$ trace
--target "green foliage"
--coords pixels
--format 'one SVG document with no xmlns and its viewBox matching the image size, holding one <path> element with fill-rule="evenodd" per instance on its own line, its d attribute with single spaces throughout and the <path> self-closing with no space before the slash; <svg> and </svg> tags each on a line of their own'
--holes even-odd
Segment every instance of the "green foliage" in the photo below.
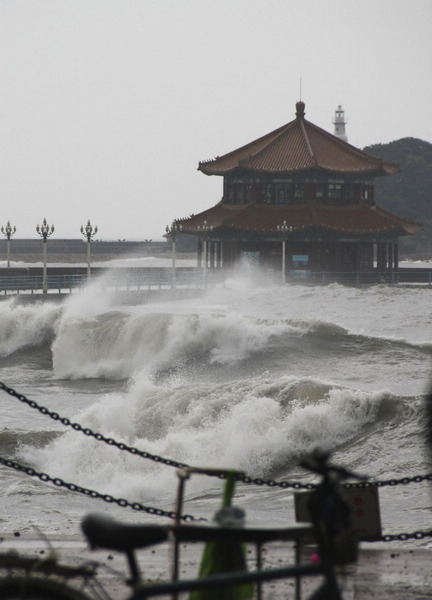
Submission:
<svg viewBox="0 0 432 600">
<path fill-rule="evenodd" d="M 400 167 L 400 172 L 394 175 L 386 177 L 376 177 L 375 182 L 375 198 L 378 205 L 398 215 L 424 224 L 424 230 L 416 235 L 400 238 L 400 251 L 407 253 L 430 253 L 432 249 L 432 144 L 416 138 L 404 138 L 387 144 L 376 144 L 364 148 L 364 152 L 391 162 L 397 162 Z"/>
<path fill-rule="evenodd" d="M 404 138 L 387 144 L 376 144 L 363 149 L 367 153 L 391 162 L 397 162 L 400 167 L 400 172 L 392 176 L 384 177 L 377 177 L 375 181 L 376 203 L 380 206 L 408 219 L 421 222 L 432 218 L 432 144 L 416 138 Z"/>
</svg>

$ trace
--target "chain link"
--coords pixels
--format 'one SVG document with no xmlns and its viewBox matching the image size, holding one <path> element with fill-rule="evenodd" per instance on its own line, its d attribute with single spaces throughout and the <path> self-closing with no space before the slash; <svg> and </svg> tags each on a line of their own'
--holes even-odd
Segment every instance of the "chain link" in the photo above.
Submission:
<svg viewBox="0 0 432 600">
<path fill-rule="evenodd" d="M 417 540 L 421 540 L 432 536 L 432 530 L 427 530 L 425 531 L 418 531 L 410 533 L 405 533 L 387 534 L 377 538 L 362 539 L 362 541 L 367 542 L 376 542 L 380 541 L 387 542 L 398 541 Z"/>
<path fill-rule="evenodd" d="M 87 427 L 83 427 L 78 423 L 71 422 L 68 418 L 62 417 L 57 413 L 29 399 L 0 381 L 0 389 L 43 414 L 62 424 L 97 440 L 118 448 L 119 450 L 128 452 L 136 456 L 176 468 L 185 468 L 189 466 L 187 463 L 182 463 L 175 460 L 152 454 L 107 437 Z M 366 481 L 341 484 L 346 488 L 366 488 L 404 485 L 426 481 L 432 481 L 432 473 L 424 475 L 419 475 L 397 479 L 392 479 L 380 481 Z M 277 487 L 283 489 L 306 490 L 312 490 L 316 488 L 315 484 L 309 483 L 269 480 L 265 480 L 261 478 L 253 478 L 247 475 L 239 475 L 237 480 L 247 484 L 260 486 Z M 206 472 L 205 470 L 200 471 L 210 476 L 222 479 L 226 478 L 226 474 L 222 473 Z"/>
<path fill-rule="evenodd" d="M 100 499 L 111 504 L 116 504 L 121 507 L 125 508 L 129 507 L 136 511 L 143 512 L 151 515 L 167 517 L 173 519 L 177 519 L 177 513 L 173 511 L 167 511 L 158 508 L 146 506 L 138 502 L 132 503 L 125 499 L 121 498 L 116 498 L 108 494 L 102 494 L 96 491 L 66 482 L 60 478 L 52 478 L 48 474 L 37 472 L 35 469 L 23 466 L 13 461 L 0 457 L 0 464 L 18 471 L 23 472 L 32 477 L 37 477 L 44 482 L 50 482 L 59 487 L 64 487 L 70 491 L 83 494 L 93 499 Z M 407 533 L 388 534 L 378 537 L 362 539 L 363 542 L 385 542 L 415 540 L 421 540 L 427 538 L 432 537 L 432 530 Z M 193 515 L 185 514 L 180 517 L 180 520 L 187 522 L 204 522 L 208 519 L 194 517 Z"/>
<path fill-rule="evenodd" d="M 116 504 L 121 507 L 129 507 L 136 511 L 145 512 L 152 515 L 167 517 L 171 519 L 177 519 L 177 512 L 146 506 L 138 502 L 131 502 L 122 498 L 116 498 L 108 494 L 102 494 L 96 491 L 67 482 L 60 478 L 54 478 L 43 472 L 39 472 L 32 468 L 21 465 L 16 462 L 0 457 L 0 464 L 39 479 L 44 482 L 49 482 L 58 487 L 64 487 L 70 491 L 82 494 L 94 499 L 100 499 L 108 503 Z M 177 468 L 188 467 L 187 463 L 182 463 L 143 451 L 102 435 L 71 421 L 29 399 L 0 381 L 0 389 L 43 414 L 62 424 L 91 437 L 132 454 L 163 464 Z M 427 474 L 379 481 L 366 481 L 342 484 L 346 489 L 361 488 L 368 488 L 403 485 L 428 481 L 432 481 L 432 473 Z M 244 483 L 270 487 L 312 490 L 316 488 L 316 484 L 271 480 L 265 480 L 261 478 L 252 478 L 246 475 L 241 475 L 238 479 Z M 375 542 L 379 541 L 388 542 L 394 541 L 421 540 L 432 536 L 432 530 L 407 533 L 387 534 L 380 537 L 362 540 L 368 542 Z M 187 521 L 206 521 L 206 518 L 199 518 L 186 514 L 180 516 L 180 520 Z M 210 471 L 207 475 L 224 479 L 227 476 L 222 473 L 216 474 Z"/>
<path fill-rule="evenodd" d="M 58 477 L 54 478 L 43 472 L 39 472 L 32 468 L 24 466 L 16 462 L 0 457 L 0 464 L 5 466 L 27 474 L 29 476 L 38 478 L 44 482 L 49 482 L 58 487 L 64 487 L 70 491 L 79 493 L 94 499 L 99 499 L 112 504 L 116 504 L 121 507 L 127 507 L 139 512 L 144 512 L 153 515 L 167 517 L 171 519 L 176 519 L 178 514 L 174 511 L 167 511 L 158 508 L 146 506 L 138 502 L 131 502 L 122 498 L 116 498 L 108 494 L 102 494 L 94 490 L 82 487 L 72 483 L 66 482 L 62 479 Z M 207 519 L 199 518 L 186 514 L 179 517 L 184 521 L 204 521 Z"/>
<path fill-rule="evenodd" d="M 138 449 L 121 442 L 118 442 L 112 438 L 108 438 L 101 433 L 97 433 L 86 427 L 83 427 L 78 423 L 71 422 L 68 418 L 62 417 L 57 413 L 48 409 L 34 401 L 30 400 L 22 394 L 20 394 L 0 381 L 0 390 L 3 390 L 20 401 L 37 410 L 42 414 L 48 416 L 52 419 L 59 422 L 65 426 L 70 427 L 76 431 L 82 432 L 86 436 L 95 438 L 96 440 L 104 442 L 111 446 L 115 446 L 119 449 L 141 457 L 147 459 L 177 468 L 187 467 L 186 463 L 181 463 L 174 460 L 164 458 Z"/>
</svg>

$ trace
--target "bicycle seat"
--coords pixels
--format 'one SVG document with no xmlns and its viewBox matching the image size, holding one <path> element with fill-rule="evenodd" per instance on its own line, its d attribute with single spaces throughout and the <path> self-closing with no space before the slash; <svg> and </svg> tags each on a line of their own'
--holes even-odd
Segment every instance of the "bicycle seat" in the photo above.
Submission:
<svg viewBox="0 0 432 600">
<path fill-rule="evenodd" d="M 101 548 L 126 552 L 156 544 L 167 540 L 168 537 L 169 527 L 155 524 L 149 525 L 126 524 L 118 521 L 112 517 L 102 514 L 93 513 L 88 515 L 82 520 L 81 527 L 92 548 Z"/>
</svg>

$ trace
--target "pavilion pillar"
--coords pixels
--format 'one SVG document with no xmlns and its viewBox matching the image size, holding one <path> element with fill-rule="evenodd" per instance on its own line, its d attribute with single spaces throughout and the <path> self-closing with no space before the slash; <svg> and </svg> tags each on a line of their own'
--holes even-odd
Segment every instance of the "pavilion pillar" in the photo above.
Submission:
<svg viewBox="0 0 432 600">
<path fill-rule="evenodd" d="M 387 266 L 388 270 L 393 270 L 393 243 L 391 242 L 387 244 L 388 260 L 388 262 Z"/>
<path fill-rule="evenodd" d="M 377 244 L 377 267 L 378 271 L 382 271 L 386 269 L 387 257 L 387 251 L 386 244 L 384 243 L 381 243 Z"/>
<path fill-rule="evenodd" d="M 198 243 L 197 262 L 197 267 L 200 268 L 202 267 L 202 261 L 203 245 L 202 240 L 199 240 Z"/>
<path fill-rule="evenodd" d="M 212 268 L 213 266 L 214 247 L 214 243 L 212 241 L 208 241 L 207 244 L 207 268 Z"/>
<path fill-rule="evenodd" d="M 213 241 L 212 243 L 211 241 L 210 256 L 210 268 L 215 268 L 216 264 L 217 244 L 217 242 Z"/>
<path fill-rule="evenodd" d="M 398 242 L 395 242 L 394 245 L 394 254 L 393 252 L 394 260 L 394 269 L 398 269 L 399 267 L 399 257 L 398 246 Z"/>
<path fill-rule="evenodd" d="M 217 247 L 216 264 L 217 268 L 221 268 L 222 264 L 222 241 L 218 241 L 220 242 L 217 242 Z"/>
</svg>

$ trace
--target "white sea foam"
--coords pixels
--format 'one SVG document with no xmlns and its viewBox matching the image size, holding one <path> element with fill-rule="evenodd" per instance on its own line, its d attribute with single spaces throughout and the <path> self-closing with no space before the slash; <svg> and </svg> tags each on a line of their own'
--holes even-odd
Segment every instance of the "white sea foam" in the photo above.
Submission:
<svg viewBox="0 0 432 600">
<path fill-rule="evenodd" d="M 376 420 L 386 396 L 384 392 L 370 394 L 322 384 L 312 379 L 300 380 L 285 377 L 277 381 L 261 378 L 215 386 L 202 384 L 191 392 L 187 386 L 177 386 L 165 389 L 141 379 L 124 395 L 113 395 L 103 398 L 77 416 L 77 421 L 93 430 L 151 453 L 195 465 L 238 468 L 253 476 L 267 477 L 276 472 L 289 472 L 298 456 L 318 446 L 335 449 L 361 434 L 365 427 Z M 105 493 L 120 493 L 127 499 L 148 502 L 157 499 L 173 497 L 175 482 L 172 470 L 148 460 L 144 460 L 70 431 L 43 449 L 22 450 L 22 457 L 43 470 Z M 207 480 L 198 480 L 189 487 L 194 491 L 211 486 Z M 300 395 L 304 389 L 307 395 Z"/>
<path fill-rule="evenodd" d="M 18 305 L 14 306 L 13 301 L 7 302 L 0 302 L 0 356 L 8 356 L 21 349 L 34 346 L 42 346 L 51 340 L 55 334 L 59 321 L 61 313 L 61 309 L 56 305 L 49 304 L 25 306 Z"/>
<path fill-rule="evenodd" d="M 378 286 L 371 288 L 349 288 L 335 284 L 319 288 L 273 284 L 257 288 L 240 279 L 230 288 L 213 290 L 189 301 L 128 307 L 113 306 L 99 281 L 61 307 L 45 305 L 26 307 L 30 328 L 18 316 L 23 308 L 1 305 L 0 328 L 12 320 L 18 329 L 6 338 L 24 340 L 24 347 L 32 338 L 31 330 L 46 332 L 45 343 L 53 343 L 54 371 L 46 360 L 39 364 L 40 347 L 8 358 L 5 372 L 12 375 L 9 384 L 20 392 L 23 385 L 41 404 L 103 434 L 151 453 L 191 464 L 236 467 L 257 476 L 298 480 L 299 470 L 291 470 L 299 455 L 317 445 L 336 449 L 336 462 L 376 477 L 409 476 L 423 471 L 427 463 L 422 454 L 421 397 L 430 374 L 430 290 Z M 52 429 L 60 430 L 62 425 L 26 408 L 17 410 L 15 400 L 5 395 L 2 406 L 3 425 L 14 431 L 3 440 L 15 460 L 79 485 L 171 510 L 177 481 L 175 469 L 130 455 L 72 430 L 53 440 Z M 33 519 L 51 530 L 66 531 L 64 510 L 77 531 L 79 518 L 88 510 L 98 510 L 88 499 L 20 475 L 20 482 L 11 486 L 18 474 L 2 472 L 0 504 L 9 529 Z M 430 499 L 420 500 L 418 490 L 405 487 L 382 491 L 383 515 L 396 531 L 421 529 L 428 522 Z M 285 522 L 290 519 L 291 493 L 277 488 L 241 486 L 246 512 Z M 187 486 L 188 494 L 205 512 L 220 492 L 220 482 L 194 476 Z M 407 498 L 412 490 L 418 510 L 409 512 Z M 32 388 L 27 376 L 34 371 L 37 385 Z M 19 452 L 10 444 L 10 439 L 22 442 Z M 385 494 L 390 496 L 391 512 L 386 513 Z M 116 507 L 99 503 L 99 509 L 114 511 Z M 49 438 L 36 434 L 51 429 Z"/>
</svg>

